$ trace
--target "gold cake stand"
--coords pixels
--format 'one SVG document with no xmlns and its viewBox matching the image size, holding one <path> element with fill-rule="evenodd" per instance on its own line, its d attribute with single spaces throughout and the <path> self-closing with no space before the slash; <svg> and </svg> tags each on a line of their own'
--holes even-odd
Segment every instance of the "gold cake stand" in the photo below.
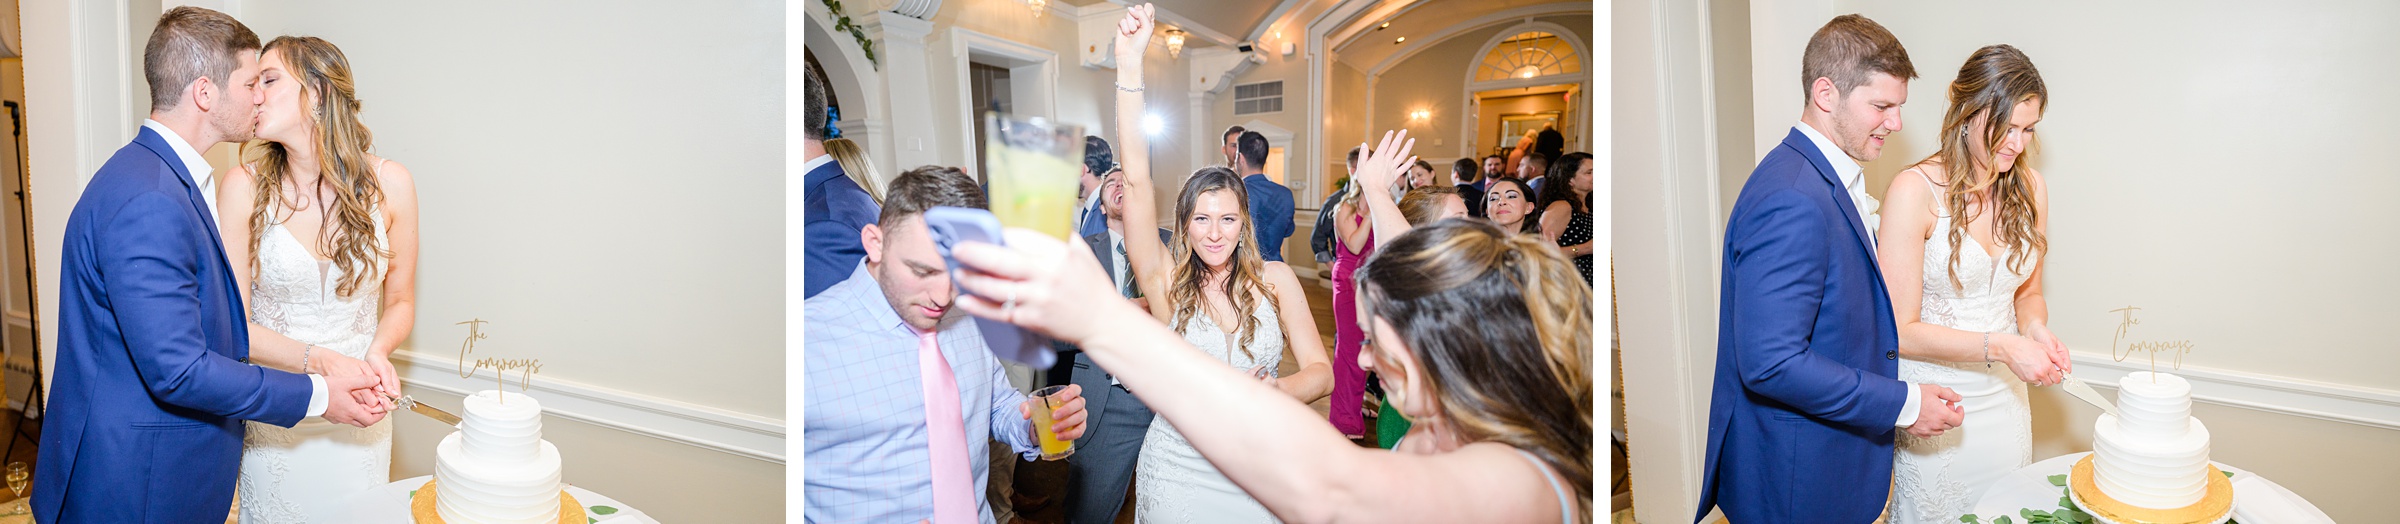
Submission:
<svg viewBox="0 0 2400 524">
<path fill-rule="evenodd" d="M 411 507 L 415 522 L 421 524 L 446 524 L 435 509 L 436 493 L 435 481 L 429 480 L 417 490 L 411 500 Z M 588 521 L 584 507 L 573 496 L 562 489 L 560 495 L 561 508 L 558 518 L 559 524 L 582 524 Z"/>
<path fill-rule="evenodd" d="M 2087 455 L 2075 463 L 2070 473 L 2069 489 L 2075 503 L 2086 512 L 2110 522 L 2120 524 L 2209 524 L 2227 522 L 2233 502 L 2231 481 L 2211 463 L 2208 467 L 2205 495 L 2198 501 L 2182 508 L 2158 509 L 2138 507 L 2116 500 L 2097 488 L 2094 473 L 2094 457 Z"/>
</svg>

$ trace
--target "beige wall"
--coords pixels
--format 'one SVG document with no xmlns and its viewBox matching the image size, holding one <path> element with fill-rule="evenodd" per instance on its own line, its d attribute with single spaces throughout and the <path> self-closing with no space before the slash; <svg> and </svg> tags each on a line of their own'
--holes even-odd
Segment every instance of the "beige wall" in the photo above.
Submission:
<svg viewBox="0 0 2400 524">
<path fill-rule="evenodd" d="M 2400 377 L 2381 371 L 2400 367 L 2400 353 L 2379 350 L 2385 337 L 2378 320 L 2400 315 L 2400 306 L 2378 298 L 2400 292 L 2400 278 L 2388 277 L 2378 261 L 2400 256 L 2400 245 L 2349 239 L 2400 235 L 2400 211 L 2377 198 L 2400 190 L 2400 181 L 2375 145 L 2400 142 L 2400 105 L 2381 87 L 2400 82 L 2400 71 L 2366 66 L 2400 44 L 2391 21 L 2400 18 L 2400 6 L 2368 0 L 2307 8 L 2236 3 L 2133 2 L 2100 6 L 2071 2 L 2034 2 L 1998 12 L 1974 11 L 1975 24 L 1959 23 L 1967 8 L 1916 2 L 1837 2 L 1828 13 L 1861 12 L 1889 27 L 1907 46 L 1923 78 L 1911 84 L 1903 129 L 1867 171 L 1878 196 L 1894 172 L 1934 151 L 1946 86 L 1967 54 L 1983 44 L 2010 43 L 2027 53 L 2041 69 L 2054 101 L 2040 126 L 2033 164 L 2050 180 L 2053 220 L 2047 285 L 2056 328 L 2076 349 L 2104 353 L 2118 321 L 2109 310 L 2130 305 L 2146 308 L 2135 340 L 2193 340 L 2198 346 L 2185 363 L 2398 391 Z M 1821 24 L 1824 17 L 1801 16 L 1779 31 L 1761 28 L 1762 70 L 1771 62 L 1796 64 L 1806 33 L 1790 27 Z M 1784 89 L 1757 99 L 1767 109 L 1795 107 Z M 1795 108 L 1760 120 L 1760 128 L 1789 127 Z"/>
<path fill-rule="evenodd" d="M 320 36 L 343 48 L 350 61 L 379 154 L 407 164 L 417 177 L 423 235 L 416 330 L 403 350 L 456 358 L 466 319 L 490 321 L 473 357 L 540 357 L 544 368 L 534 380 L 600 385 L 632 395 L 700 406 L 780 424 L 784 416 L 783 264 L 784 98 L 782 3 L 750 0 L 661 4 L 629 1 L 580 3 L 573 9 L 474 2 L 346 2 L 247 0 L 236 14 L 264 38 L 290 34 Z M 552 416 L 545 436 L 567 456 L 567 481 L 611 496 L 664 521 L 764 521 L 784 513 L 782 461 L 763 460 Z M 396 478 L 429 473 L 432 447 L 446 431 L 409 415 L 395 415 L 403 426 L 394 443 Z M 414 394 L 436 406 L 457 407 L 459 398 L 417 386 Z"/>
<path fill-rule="evenodd" d="M 785 514 L 785 466 L 690 446 L 662 445 L 652 437 L 593 425 L 554 415 L 544 418 L 544 436 L 563 456 L 563 482 L 611 497 L 662 522 L 782 522 Z M 420 416 L 394 414 L 393 480 L 431 475 L 436 444 L 456 430 Z M 421 401 L 444 407 L 462 406 L 463 397 L 438 391 L 412 392 Z"/>
<path fill-rule="evenodd" d="M 1370 140 L 1371 131 L 1366 128 L 1366 114 L 1369 110 L 1367 88 L 1369 79 L 1364 72 L 1338 60 L 1330 64 L 1326 79 L 1324 136 L 1320 139 L 1325 145 L 1323 158 L 1325 175 L 1318 183 L 1319 195 L 1329 195 L 1339 187 L 1335 183 L 1347 177 L 1346 156 L 1349 150 Z M 1321 201 L 1302 205 L 1322 205 Z M 1292 91 L 1287 84 L 1287 94 Z"/>
<path fill-rule="evenodd" d="M 2391 494 L 2400 484 L 2400 450 L 2394 431 L 2207 402 L 2194 403 L 2193 416 L 2210 430 L 2212 460 L 2254 472 L 2304 497 L 2337 522 L 2378 522 L 2388 517 Z M 2035 438 L 2033 456 L 2037 459 L 2091 450 L 2091 424 L 2101 413 L 2098 409 L 2054 388 L 2032 388 L 2032 407 Z"/>
<path fill-rule="evenodd" d="M 2195 414 L 2213 430 L 2215 459 L 2261 473 L 2307 498 L 2339 521 L 2366 521 L 2380 514 L 2381 494 L 2400 488 L 2400 431 L 2389 416 L 2390 399 L 2400 398 L 2400 354 L 2388 351 L 2383 326 L 2400 308 L 2383 299 L 2400 288 L 2380 262 L 2400 254 L 2392 243 L 2356 240 L 2400 235 L 2400 211 L 2378 199 L 2400 188 L 2378 145 L 2400 142 L 2400 105 L 2386 93 L 2400 72 L 2361 64 L 2382 62 L 2400 40 L 2391 29 L 2400 7 L 2370 0 L 2303 6 L 2216 2 L 2029 2 L 2002 11 L 1899 1 L 1814 1 L 1751 4 L 1752 163 L 1797 121 L 1797 63 L 1807 36 L 1833 15 L 1858 11 L 1886 26 L 1906 45 L 1922 78 L 1910 83 L 1903 128 L 1868 168 L 1869 188 L 1879 196 L 1895 172 L 1933 152 L 1947 85 L 1969 52 L 1985 44 L 2008 43 L 2027 53 L 2041 70 L 2054 102 L 2037 128 L 2040 145 L 2030 160 L 2048 179 L 2052 213 L 2045 285 L 2052 325 L 2088 369 L 2107 363 L 2120 318 L 2109 310 L 2130 305 L 2145 308 L 2125 342 L 2190 340 L 2196 348 L 2182 360 L 2187 372 L 2223 377 L 2202 384 Z M 2093 409 L 2044 388 L 2035 388 L 2036 458 L 2088 449 Z M 1749 167 L 1727 166 L 1721 196 L 1728 203 Z M 2147 366 L 2138 356 L 2123 366 Z"/>
</svg>

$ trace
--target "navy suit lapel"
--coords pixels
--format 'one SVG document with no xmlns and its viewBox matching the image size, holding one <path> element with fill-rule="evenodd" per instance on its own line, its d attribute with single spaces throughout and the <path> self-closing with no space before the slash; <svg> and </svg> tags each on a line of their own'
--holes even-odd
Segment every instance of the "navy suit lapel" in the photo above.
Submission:
<svg viewBox="0 0 2400 524">
<path fill-rule="evenodd" d="M 1844 218 L 1843 222 L 1850 225 L 1850 229 L 1859 246 L 1866 251 L 1870 260 L 1875 260 L 1874 249 L 1862 216 L 1857 210 L 1837 172 L 1820 153 L 1808 137 L 1795 128 L 1788 134 L 1782 146 L 1794 149 L 1810 162 L 1822 179 L 1830 185 L 1834 203 Z"/>
<path fill-rule="evenodd" d="M 181 183 L 192 208 L 201 217 L 208 219 L 215 216 L 215 210 L 207 209 L 205 198 L 199 192 L 195 180 L 184 164 L 164 137 L 145 127 L 140 130 L 135 141 L 159 156 Z M 205 222 L 200 225 L 208 239 L 205 258 L 216 261 L 219 269 L 221 289 L 238 289 L 225 253 L 219 229 L 213 222 Z M 227 293 L 230 310 L 237 326 L 247 323 L 246 312 L 239 292 Z M 238 344 L 231 353 L 243 358 L 248 355 L 247 330 L 238 328 L 233 331 Z"/>
<path fill-rule="evenodd" d="M 1086 242 L 1098 260 L 1104 273 L 1110 276 L 1114 284 L 1114 272 L 1112 252 L 1112 245 L 1108 234 L 1104 231 L 1097 234 L 1088 235 L 1084 237 Z M 1117 283 L 1121 289 L 1121 283 Z"/>
</svg>

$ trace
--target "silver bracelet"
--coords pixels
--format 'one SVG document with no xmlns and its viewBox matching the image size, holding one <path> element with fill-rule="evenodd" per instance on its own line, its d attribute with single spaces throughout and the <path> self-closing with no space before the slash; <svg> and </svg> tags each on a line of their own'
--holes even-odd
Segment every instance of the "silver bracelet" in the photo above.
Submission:
<svg viewBox="0 0 2400 524">
<path fill-rule="evenodd" d="M 1984 355 L 1983 361 L 1987 363 L 1992 362 L 1989 353 L 1990 348 L 1989 343 L 1990 332 L 1986 332 L 1982 334 Z"/>
<path fill-rule="evenodd" d="M 1136 87 L 1128 88 L 1120 83 L 1116 83 L 1115 88 L 1121 91 L 1131 93 L 1138 93 L 1143 92 L 1146 88 L 1146 86 L 1142 87 Z"/>
<path fill-rule="evenodd" d="M 313 344 L 304 344 L 302 373 L 304 374 L 309 373 L 309 357 L 310 351 L 314 348 Z"/>
</svg>

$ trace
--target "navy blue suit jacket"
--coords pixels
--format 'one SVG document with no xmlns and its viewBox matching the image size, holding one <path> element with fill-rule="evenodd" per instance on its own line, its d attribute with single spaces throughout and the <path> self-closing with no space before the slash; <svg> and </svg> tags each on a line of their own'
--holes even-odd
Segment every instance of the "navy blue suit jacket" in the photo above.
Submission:
<svg viewBox="0 0 2400 524">
<path fill-rule="evenodd" d="M 871 195 L 847 177 L 838 162 L 828 162 L 806 174 L 804 180 L 804 299 L 810 298 L 848 278 L 866 254 L 859 232 L 864 226 L 876 223 L 881 209 Z"/>
<path fill-rule="evenodd" d="M 244 419 L 288 427 L 304 418 L 314 387 L 306 376 L 250 365 L 245 311 L 212 216 L 186 167 L 162 136 L 146 128 L 105 163 L 87 185 L 69 217 L 61 250 L 56 368 L 42 434 L 31 502 L 40 522 L 196 522 L 222 518 L 232 501 L 244 437 Z"/>
<path fill-rule="evenodd" d="M 1089 203 L 1079 210 L 1079 219 L 1081 226 L 1076 232 L 1077 236 L 1088 237 L 1098 234 L 1103 234 L 1107 231 L 1106 218 L 1099 199 L 1089 199 Z M 1107 257 L 1102 257 L 1105 264 Z"/>
<path fill-rule="evenodd" d="M 1297 231 L 1293 218 L 1295 207 L 1293 194 L 1288 188 L 1269 179 L 1264 174 L 1253 174 L 1243 178 L 1250 206 L 1249 213 L 1254 222 L 1254 229 L 1261 252 L 1261 258 L 1270 262 L 1284 261 L 1282 247 L 1286 239 Z"/>
<path fill-rule="evenodd" d="M 1867 230 L 1833 169 L 1804 134 L 1795 130 L 1762 160 L 1741 191 L 1727 226 L 1722 273 L 1719 340 L 1699 517 L 1720 506 L 1731 522 L 1869 522 L 1884 506 L 1892 468 L 1894 425 L 1907 398 L 1906 385 L 1897 380 L 1897 338 L 1890 301 L 1870 247 Z"/>
</svg>

